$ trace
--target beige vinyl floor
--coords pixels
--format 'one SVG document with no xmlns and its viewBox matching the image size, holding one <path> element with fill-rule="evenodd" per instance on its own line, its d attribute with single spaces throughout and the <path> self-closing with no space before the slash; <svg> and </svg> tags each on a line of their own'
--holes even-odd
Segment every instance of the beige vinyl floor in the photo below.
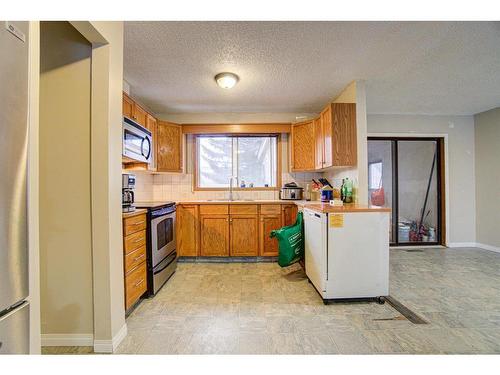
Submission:
<svg viewBox="0 0 500 375">
<path fill-rule="evenodd" d="M 127 320 L 128 335 L 117 350 L 118 354 L 386 354 L 500 353 L 500 254 L 478 249 L 428 249 L 417 251 L 391 250 L 390 294 L 430 323 L 419 326 L 408 321 L 388 304 L 360 303 L 325 305 L 298 265 L 283 269 L 274 263 L 181 263 L 173 276 L 156 297 L 143 301 Z M 71 353 L 92 353 L 92 348 L 47 348 L 42 351 L 48 354 Z"/>
</svg>

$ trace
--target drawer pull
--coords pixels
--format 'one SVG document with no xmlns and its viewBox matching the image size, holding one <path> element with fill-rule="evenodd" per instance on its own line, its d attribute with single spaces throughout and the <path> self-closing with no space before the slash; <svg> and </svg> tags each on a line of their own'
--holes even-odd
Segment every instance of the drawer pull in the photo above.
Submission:
<svg viewBox="0 0 500 375">
<path fill-rule="evenodd" d="M 134 258 L 134 262 L 139 260 L 143 258 L 144 258 L 145 254 L 143 254 L 139 256 Z"/>
<path fill-rule="evenodd" d="M 141 285 L 144 281 L 144 279 L 141 279 L 141 280 L 137 282 L 134 286 L 135 287 L 137 287 Z"/>
<path fill-rule="evenodd" d="M 134 226 L 143 224 L 144 223 L 146 222 L 144 221 L 140 221 L 140 222 L 128 224 L 130 225 L 134 225 Z"/>
<path fill-rule="evenodd" d="M 138 238 L 140 239 L 136 239 L 134 242 L 134 243 L 138 243 L 143 241 L 145 239 L 142 238 Z"/>
</svg>

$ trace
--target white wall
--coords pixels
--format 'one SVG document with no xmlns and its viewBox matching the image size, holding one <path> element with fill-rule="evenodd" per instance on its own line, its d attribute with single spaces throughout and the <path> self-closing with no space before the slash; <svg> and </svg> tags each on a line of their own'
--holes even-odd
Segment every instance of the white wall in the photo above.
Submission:
<svg viewBox="0 0 500 375">
<path fill-rule="evenodd" d="M 414 135 L 418 134 L 441 135 L 446 134 L 448 139 L 447 161 L 448 181 L 448 231 L 447 241 L 450 246 L 473 246 L 476 240 L 475 199 L 474 132 L 474 121 L 472 116 L 437 116 L 415 115 L 372 115 L 368 114 L 368 135 L 387 134 L 403 134 Z"/>
<path fill-rule="evenodd" d="M 500 232 L 499 228 L 500 216 L 500 108 L 496 108 L 476 115 L 474 119 L 475 121 L 475 141 L 476 157 L 475 161 L 476 173 L 476 202 L 477 214 L 476 221 L 477 241 L 481 246 L 493 250 L 500 251 Z"/>
</svg>

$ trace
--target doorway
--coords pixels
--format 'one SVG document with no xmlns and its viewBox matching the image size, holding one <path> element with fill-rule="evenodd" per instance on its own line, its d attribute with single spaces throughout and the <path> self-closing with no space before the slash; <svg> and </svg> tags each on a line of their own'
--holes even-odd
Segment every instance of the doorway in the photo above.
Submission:
<svg viewBox="0 0 500 375">
<path fill-rule="evenodd" d="M 370 204 L 392 208 L 390 232 L 390 240 L 391 246 L 416 246 L 445 245 L 444 194 L 444 161 L 443 157 L 444 143 L 444 138 L 410 137 L 368 137 L 368 192 Z"/>
</svg>

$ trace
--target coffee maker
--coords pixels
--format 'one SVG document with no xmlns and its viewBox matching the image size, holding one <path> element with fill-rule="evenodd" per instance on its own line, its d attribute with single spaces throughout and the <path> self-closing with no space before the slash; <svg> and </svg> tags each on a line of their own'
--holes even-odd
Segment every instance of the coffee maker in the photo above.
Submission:
<svg viewBox="0 0 500 375">
<path fill-rule="evenodd" d="M 134 201 L 135 176 L 135 175 L 130 174 L 122 174 L 122 212 L 132 212 L 135 210 Z"/>
</svg>

